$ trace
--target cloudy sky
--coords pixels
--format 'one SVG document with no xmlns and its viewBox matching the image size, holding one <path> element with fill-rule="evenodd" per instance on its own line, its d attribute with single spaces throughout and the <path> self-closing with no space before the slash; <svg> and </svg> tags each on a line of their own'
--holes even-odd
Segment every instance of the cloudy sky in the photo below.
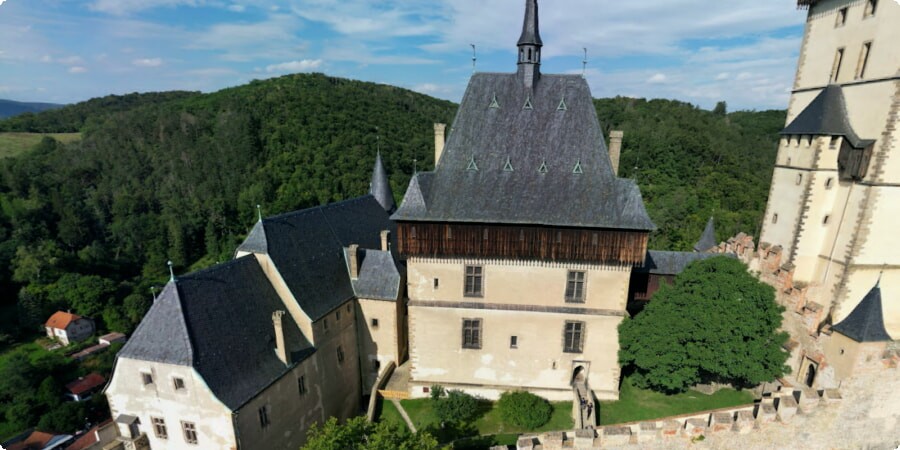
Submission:
<svg viewBox="0 0 900 450">
<path fill-rule="evenodd" d="M 460 99 L 472 70 L 472 43 L 477 47 L 479 71 L 514 71 L 515 46 L 521 27 L 525 0 L 0 0 L 0 98 L 68 103 L 113 93 L 182 89 L 208 92 L 250 81 L 300 72 L 322 72 L 336 76 L 392 84 L 455 101 Z M 795 0 L 649 0 L 620 2 L 608 0 L 541 0 L 541 30 L 544 43 L 544 72 L 582 72 L 583 47 L 589 50 L 587 76 L 595 97 L 624 96 L 676 98 L 710 108 L 719 100 L 727 100 L 731 109 L 786 108 L 803 30 L 804 12 L 797 10 Z"/>
</svg>

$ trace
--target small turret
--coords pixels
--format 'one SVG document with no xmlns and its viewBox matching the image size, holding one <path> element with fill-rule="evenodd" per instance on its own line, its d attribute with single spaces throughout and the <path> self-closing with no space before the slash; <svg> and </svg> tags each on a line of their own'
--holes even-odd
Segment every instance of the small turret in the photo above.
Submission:
<svg viewBox="0 0 900 450">
<path fill-rule="evenodd" d="M 380 153 L 378 152 L 376 159 L 372 177 L 369 192 L 388 213 L 393 213 L 396 209 L 396 205 L 385 168 L 384 167 Z"/>
<path fill-rule="evenodd" d="M 532 88 L 540 77 L 541 52 L 542 44 L 539 29 L 539 17 L 537 0 L 526 0 L 526 8 L 522 33 L 517 44 L 518 48 L 518 72 L 526 88 Z"/>
<path fill-rule="evenodd" d="M 700 239 L 694 246 L 694 251 L 697 252 L 704 253 L 709 251 L 718 245 L 716 239 L 714 223 L 714 218 L 711 216 Z"/>
</svg>

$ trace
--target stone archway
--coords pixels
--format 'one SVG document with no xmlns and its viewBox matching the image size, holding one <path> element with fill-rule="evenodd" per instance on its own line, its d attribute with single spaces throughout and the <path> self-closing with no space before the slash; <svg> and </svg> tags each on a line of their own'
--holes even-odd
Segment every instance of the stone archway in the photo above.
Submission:
<svg viewBox="0 0 900 450">
<path fill-rule="evenodd" d="M 578 365 L 574 368 L 571 383 L 582 383 L 586 382 L 587 372 L 584 365 Z"/>
<path fill-rule="evenodd" d="M 809 363 L 808 367 L 806 372 L 805 383 L 807 387 L 813 387 L 815 380 L 817 370 L 813 363 Z"/>
</svg>

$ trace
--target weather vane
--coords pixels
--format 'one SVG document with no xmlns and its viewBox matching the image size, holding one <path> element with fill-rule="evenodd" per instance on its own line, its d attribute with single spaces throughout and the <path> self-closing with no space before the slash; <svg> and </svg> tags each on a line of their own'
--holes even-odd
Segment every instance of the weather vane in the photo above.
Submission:
<svg viewBox="0 0 900 450">
<path fill-rule="evenodd" d="M 472 61 L 473 72 L 474 74 L 476 70 L 477 58 L 476 45 L 474 44 L 470 44 L 471 47 L 473 52 Z"/>
<path fill-rule="evenodd" d="M 583 66 L 583 70 L 582 77 L 586 79 L 586 69 L 588 62 L 588 50 L 585 46 L 585 48 L 583 48 L 584 52 Z"/>
</svg>

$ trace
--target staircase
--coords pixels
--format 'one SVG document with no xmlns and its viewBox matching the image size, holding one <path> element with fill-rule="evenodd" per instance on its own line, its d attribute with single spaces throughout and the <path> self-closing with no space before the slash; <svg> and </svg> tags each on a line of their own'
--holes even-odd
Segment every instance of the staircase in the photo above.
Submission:
<svg viewBox="0 0 900 450">
<path fill-rule="evenodd" d="M 597 405 L 586 381 L 575 381 L 573 384 L 573 393 L 574 397 L 573 412 L 576 429 L 594 429 L 597 422 Z"/>
</svg>

